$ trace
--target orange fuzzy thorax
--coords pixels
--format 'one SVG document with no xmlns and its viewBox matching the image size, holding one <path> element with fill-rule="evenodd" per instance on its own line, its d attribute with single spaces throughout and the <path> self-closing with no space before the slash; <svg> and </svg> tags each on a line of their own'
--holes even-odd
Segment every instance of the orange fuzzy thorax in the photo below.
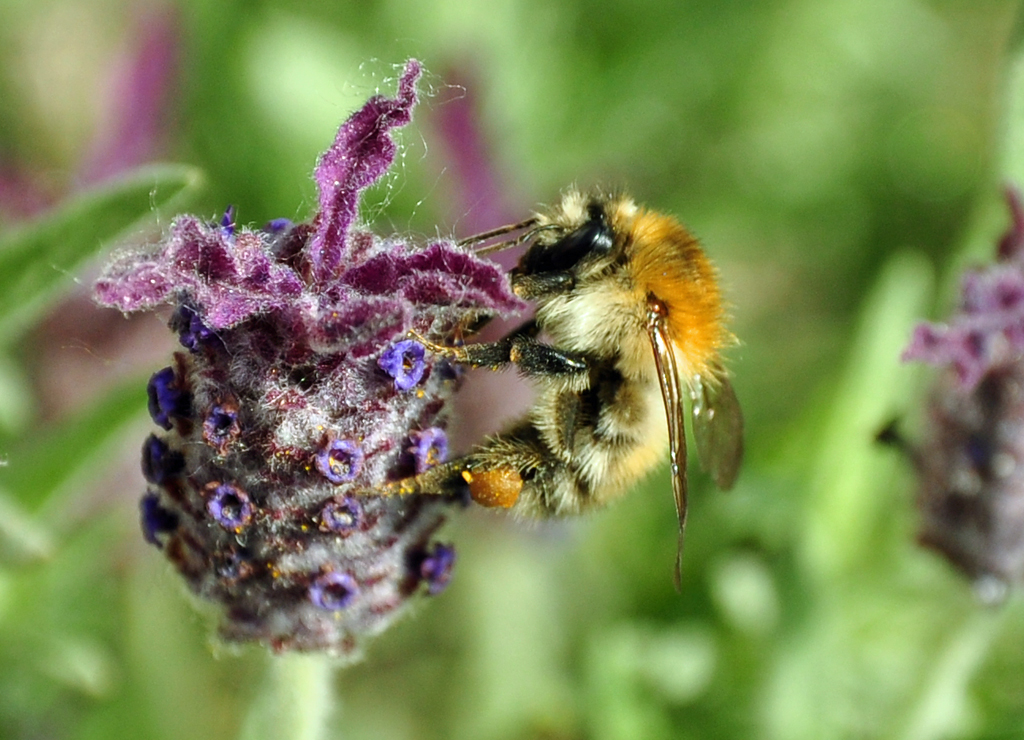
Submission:
<svg viewBox="0 0 1024 740">
<path fill-rule="evenodd" d="M 672 217 L 641 209 L 633 218 L 627 229 L 630 239 L 627 249 L 638 291 L 643 293 L 642 300 L 651 294 L 667 306 L 668 334 L 679 351 L 689 374 L 714 375 L 713 365 L 719 351 L 730 342 L 731 336 L 724 326 L 724 310 L 714 268 L 704 253 L 695 237 Z"/>
</svg>

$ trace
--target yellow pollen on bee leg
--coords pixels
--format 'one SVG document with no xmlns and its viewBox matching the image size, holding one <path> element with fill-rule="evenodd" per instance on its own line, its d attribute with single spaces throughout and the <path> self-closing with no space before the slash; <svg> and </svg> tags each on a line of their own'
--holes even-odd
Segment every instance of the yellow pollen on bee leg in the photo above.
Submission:
<svg viewBox="0 0 1024 740">
<path fill-rule="evenodd" d="M 487 507 L 511 508 L 516 502 L 522 489 L 523 483 L 521 476 L 515 469 L 508 467 L 503 467 L 492 470 L 480 471 L 468 480 L 471 498 L 478 503 Z M 462 477 L 467 478 L 465 472 Z"/>
</svg>

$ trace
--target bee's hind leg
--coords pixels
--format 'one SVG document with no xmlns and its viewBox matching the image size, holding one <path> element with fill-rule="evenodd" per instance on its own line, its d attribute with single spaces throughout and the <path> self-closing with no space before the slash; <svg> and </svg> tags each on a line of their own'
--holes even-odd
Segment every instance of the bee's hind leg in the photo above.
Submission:
<svg viewBox="0 0 1024 740">
<path fill-rule="evenodd" d="M 381 493 L 388 495 L 437 495 L 467 502 L 471 500 L 488 507 L 509 508 L 515 504 L 523 487 L 523 480 L 518 470 L 505 462 L 493 465 L 484 451 L 477 454 L 473 453 L 438 465 L 418 475 L 389 484 Z"/>
<path fill-rule="evenodd" d="M 574 476 L 564 461 L 559 460 L 543 442 L 536 428 L 526 420 L 502 434 L 488 439 L 469 454 L 436 466 L 417 476 L 398 482 L 392 493 L 448 496 L 473 501 L 485 507 L 515 509 L 518 513 L 530 516 L 546 517 L 576 510 L 572 494 L 576 485 Z"/>
</svg>

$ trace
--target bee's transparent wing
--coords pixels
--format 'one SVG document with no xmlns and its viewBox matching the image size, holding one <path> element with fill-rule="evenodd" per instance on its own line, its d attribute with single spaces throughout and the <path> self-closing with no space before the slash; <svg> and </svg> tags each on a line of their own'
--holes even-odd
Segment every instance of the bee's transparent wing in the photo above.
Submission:
<svg viewBox="0 0 1024 740">
<path fill-rule="evenodd" d="M 692 379 L 690 385 L 693 428 L 698 458 L 702 469 L 710 473 L 720 489 L 727 490 L 733 486 L 738 473 L 743 454 L 743 417 L 736 394 L 725 372 L 719 368 L 715 378 L 705 381 L 699 376 Z"/>
<path fill-rule="evenodd" d="M 673 349 L 667 331 L 664 306 L 659 303 L 652 303 L 648 318 L 647 330 L 652 346 L 667 415 L 669 435 L 672 482 L 679 529 L 674 581 L 677 590 L 681 590 L 681 567 L 687 509 L 686 438 L 682 391 Z"/>
</svg>

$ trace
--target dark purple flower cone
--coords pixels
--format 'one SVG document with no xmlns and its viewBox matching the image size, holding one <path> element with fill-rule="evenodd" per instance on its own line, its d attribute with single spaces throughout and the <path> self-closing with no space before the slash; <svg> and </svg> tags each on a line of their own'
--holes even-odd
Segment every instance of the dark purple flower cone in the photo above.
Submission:
<svg viewBox="0 0 1024 740">
<path fill-rule="evenodd" d="M 222 606 L 221 634 L 228 640 L 261 642 L 279 650 L 325 650 L 348 657 L 357 653 L 364 639 L 385 630 L 417 593 L 437 593 L 450 577 L 454 555 L 432 541 L 453 502 L 436 497 L 374 495 L 408 472 L 410 453 L 418 470 L 445 457 L 445 403 L 458 381 L 408 336 L 410 331 L 443 343 L 480 318 L 522 309 L 500 269 L 444 241 L 417 248 L 397 238 L 382 239 L 357 225 L 360 192 L 380 178 L 395 158 L 394 129 L 410 121 L 420 65 L 410 60 L 400 80 L 396 98 L 375 97 L 345 123 L 315 169 L 321 207 L 311 223 L 274 222 L 256 231 L 236 224 L 233 213 L 213 224 L 192 216 L 179 217 L 156 252 L 127 252 L 114 259 L 95 285 L 97 301 L 129 313 L 167 303 L 177 307 L 170 324 L 184 345 L 170 368 L 155 375 L 150 390 L 153 419 L 169 432 L 146 443 L 143 456 L 149 486 L 142 511 L 145 537 L 162 548 L 196 593 Z"/>
<path fill-rule="evenodd" d="M 926 362 L 944 368 L 930 398 L 927 440 L 914 454 L 921 482 L 918 502 L 922 517 L 920 542 L 942 553 L 950 562 L 974 580 L 984 598 L 996 601 L 1010 585 L 1024 579 L 1024 210 L 1019 193 L 1011 188 L 1007 194 L 1013 222 L 997 246 L 995 263 L 968 271 L 963 278 L 961 308 L 944 324 L 922 324 L 917 327 L 903 359 Z"/>
</svg>

